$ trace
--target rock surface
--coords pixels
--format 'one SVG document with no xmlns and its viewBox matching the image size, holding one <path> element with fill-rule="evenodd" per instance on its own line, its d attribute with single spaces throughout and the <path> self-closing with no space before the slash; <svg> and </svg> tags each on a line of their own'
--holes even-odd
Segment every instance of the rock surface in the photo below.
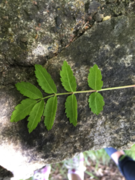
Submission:
<svg viewBox="0 0 135 180">
<path fill-rule="evenodd" d="M 58 107 L 55 122 L 52 130 L 48 132 L 44 126 L 43 119 L 36 129 L 30 135 L 27 129 L 27 118 L 17 123 L 10 123 L 10 116 L 15 107 L 24 97 L 15 89 L 15 83 L 22 81 L 26 81 L 32 83 L 40 88 L 36 81 L 34 74 L 34 64 L 43 64 L 51 75 L 57 85 L 58 92 L 64 92 L 60 79 L 59 73 L 64 60 L 68 61 L 72 68 L 78 84 L 77 90 L 88 90 L 87 78 L 90 67 L 96 63 L 102 71 L 104 86 L 103 88 L 109 87 L 129 85 L 135 84 L 135 64 L 134 60 L 135 56 L 135 18 L 133 12 L 135 6 L 133 1 L 102 1 L 74 1 L 66 2 L 62 1 L 58 3 L 39 1 L 20 1 L 14 0 L 4 1 L 0 1 L 0 24 L 2 25 L 0 31 L 0 120 L 0 165 L 13 172 L 17 173 L 21 176 L 29 177 L 33 174 L 33 170 L 40 168 L 46 164 L 58 162 L 79 152 L 91 149 L 98 149 L 108 146 L 112 146 L 121 149 L 129 148 L 135 141 L 134 105 L 135 97 L 135 92 L 134 88 L 102 92 L 105 102 L 104 111 L 97 116 L 92 113 L 88 106 L 88 100 L 89 94 L 80 94 L 76 95 L 78 103 L 78 123 L 77 127 L 73 127 L 66 118 L 64 104 L 67 96 L 60 96 L 58 99 Z M 70 45 L 69 39 L 70 35 L 77 39 Z M 101 17 L 111 16 L 108 20 L 101 22 Z M 88 27 L 84 26 L 88 20 Z M 61 39 L 61 33 L 65 34 Z M 58 44 L 56 49 L 54 43 Z M 61 53 L 58 52 L 65 48 Z M 42 91 L 45 97 L 46 94 Z"/>
<path fill-rule="evenodd" d="M 7 0 L 0 0 L 0 48 L 1 54 L 5 56 L 7 63 L 11 65 L 18 64 L 16 65 L 30 66 L 36 63 L 43 64 L 50 58 L 54 56 L 60 52 L 64 48 L 77 37 L 81 35 L 85 30 L 93 25 L 95 21 L 102 21 L 102 16 L 113 16 L 126 15 L 130 13 L 135 8 L 132 0 L 115 1 L 99 0 L 95 1 L 89 0 L 61 0 L 63 1 L 55 0 L 56 1 L 50 0 L 26 0 Z"/>
</svg>

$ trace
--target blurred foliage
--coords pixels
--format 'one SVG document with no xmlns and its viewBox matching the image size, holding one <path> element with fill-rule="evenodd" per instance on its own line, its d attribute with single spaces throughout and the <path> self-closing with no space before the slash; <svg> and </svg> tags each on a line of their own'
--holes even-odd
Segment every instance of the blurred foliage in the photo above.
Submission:
<svg viewBox="0 0 135 180">
<path fill-rule="evenodd" d="M 89 164 L 88 158 L 90 158 L 90 160 L 91 160 L 97 163 L 97 164 L 101 163 L 105 165 L 109 165 L 108 164 L 110 160 L 110 157 L 108 155 L 105 151 L 104 149 L 101 149 L 96 151 L 94 150 L 86 151 L 82 154 L 84 154 L 85 162 L 88 166 Z"/>
<path fill-rule="evenodd" d="M 102 164 L 107 165 L 108 165 L 110 161 L 110 157 L 107 154 L 104 149 L 102 149 L 95 151 L 96 150 L 91 150 L 83 152 L 84 158 L 84 163 L 86 166 L 90 166 L 90 162 L 92 161 L 96 162 L 95 170 L 99 169 L 98 168 L 98 165 L 102 163 Z M 50 173 L 50 175 L 49 180 L 54 180 L 54 174 L 56 174 L 56 179 L 59 178 L 60 178 L 60 174 L 61 174 L 61 178 L 67 179 L 67 169 L 68 168 L 64 167 L 68 165 L 66 164 L 70 164 L 71 167 L 73 162 L 74 163 L 73 159 L 71 158 L 72 159 L 67 159 L 61 162 L 62 163 L 52 164 L 52 168 L 51 172 L 53 175 L 52 177 Z M 94 178 L 96 178 L 92 173 L 92 172 L 85 171 L 85 173 L 86 173 L 90 176 Z"/>
<path fill-rule="evenodd" d="M 130 150 L 124 150 L 125 154 L 129 156 L 135 160 L 135 143 L 131 148 Z"/>
<path fill-rule="evenodd" d="M 90 163 L 91 161 L 96 162 L 95 170 L 99 169 L 98 168 L 98 165 L 101 164 L 108 166 L 110 161 L 110 158 L 104 149 L 102 149 L 95 151 L 96 150 L 91 150 L 83 152 L 84 158 L 84 162 L 86 166 L 90 166 Z M 67 161 L 69 161 L 71 163 L 73 162 L 72 159 L 68 159 L 68 160 L 62 161 L 63 162 L 53 165 L 52 166 L 52 172 L 57 172 L 59 169 L 61 176 L 62 174 L 62 178 L 63 176 L 65 180 L 67 177 L 67 169 L 65 168 L 65 164 L 67 164 Z M 124 150 L 125 154 L 131 157 L 135 160 L 135 143 L 131 148 L 130 150 Z M 84 172 L 88 174 L 92 177 L 97 178 L 90 172 L 86 171 Z M 50 174 L 50 180 L 53 180 Z"/>
<path fill-rule="evenodd" d="M 95 170 L 99 169 L 98 168 L 98 165 L 101 164 L 108 166 L 110 161 L 110 157 L 108 155 L 105 151 L 104 149 L 102 149 L 95 151 L 96 150 L 91 150 L 83 152 L 84 158 L 84 162 L 86 166 L 90 166 L 91 165 L 91 161 L 96 162 Z M 66 167 L 64 167 L 68 164 L 71 164 L 72 167 L 72 163 L 74 163 L 73 159 L 71 158 L 72 159 L 67 159 L 59 163 L 53 164 L 51 166 L 51 173 L 49 177 L 49 180 L 54 180 L 54 174 L 55 176 L 55 180 L 60 179 L 66 180 L 67 178 L 67 171 L 68 171 Z M 131 147 L 132 148 L 128 150 L 124 150 L 125 154 L 131 157 L 135 160 L 135 144 Z M 85 171 L 85 173 L 92 177 L 96 179 L 96 178 L 92 173 L 92 172 Z M 53 176 L 51 175 L 52 173 L 53 175 Z M 30 180 L 32 180 L 31 178 Z"/>
<path fill-rule="evenodd" d="M 67 170 L 64 165 L 64 161 L 62 161 L 62 162 L 54 164 L 51 165 L 51 173 L 49 177 L 49 180 L 54 180 L 54 174 L 55 176 L 55 180 L 60 179 L 65 180 L 63 179 L 67 179 Z"/>
</svg>

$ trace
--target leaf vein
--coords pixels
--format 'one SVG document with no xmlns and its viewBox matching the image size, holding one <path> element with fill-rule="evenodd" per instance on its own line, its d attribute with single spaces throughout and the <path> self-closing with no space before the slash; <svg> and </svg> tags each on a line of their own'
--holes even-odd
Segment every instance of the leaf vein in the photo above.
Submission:
<svg viewBox="0 0 135 180">
<path fill-rule="evenodd" d="M 50 85 L 42 72 L 41 73 L 41 74 L 47 83 L 51 90 L 55 93 L 51 86 Z"/>
</svg>

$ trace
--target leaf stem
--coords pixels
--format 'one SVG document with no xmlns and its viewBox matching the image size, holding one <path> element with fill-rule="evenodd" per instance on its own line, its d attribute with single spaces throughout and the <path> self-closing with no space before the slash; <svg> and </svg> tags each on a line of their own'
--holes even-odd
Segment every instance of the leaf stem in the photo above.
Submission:
<svg viewBox="0 0 135 180">
<path fill-rule="evenodd" d="M 78 91 L 74 92 L 74 94 L 81 93 L 85 93 L 94 92 L 99 91 L 97 92 L 102 91 L 112 90 L 121 89 L 128 88 L 135 87 L 135 85 L 130 85 L 128 86 L 124 86 L 116 87 L 106 88 L 99 90 L 90 90 L 82 91 Z"/>
<path fill-rule="evenodd" d="M 41 99 L 46 99 L 54 96 L 63 95 L 73 94 L 84 93 L 98 92 L 101 91 L 99 92 L 103 91 L 112 90 L 121 89 L 135 87 L 135 85 L 131 85 L 127 86 L 123 86 L 117 87 L 106 88 L 99 90 L 93 90 L 79 91 L 72 92 L 62 93 L 58 93 L 47 96 Z"/>
<path fill-rule="evenodd" d="M 72 94 L 72 92 L 67 92 L 69 93 L 58 93 L 54 95 L 63 95 Z"/>
<path fill-rule="evenodd" d="M 58 93 L 47 96 L 41 99 L 46 99 L 51 97 L 59 95 L 63 95 L 72 94 L 72 92 L 67 92 L 69 93 Z"/>
<path fill-rule="evenodd" d="M 83 93 L 87 93 L 96 92 L 98 90 L 88 90 L 84 91 L 77 91 L 73 92 L 74 94 Z"/>
<path fill-rule="evenodd" d="M 99 90 L 97 91 L 103 91 L 112 90 L 121 89 L 128 88 L 135 87 L 135 85 L 131 85 L 127 86 L 123 86 L 117 87 L 107 88 Z"/>
<path fill-rule="evenodd" d="M 56 94 L 52 94 L 52 95 L 44 97 L 45 98 L 41 98 L 44 99 L 49 98 L 54 96 Z"/>
</svg>

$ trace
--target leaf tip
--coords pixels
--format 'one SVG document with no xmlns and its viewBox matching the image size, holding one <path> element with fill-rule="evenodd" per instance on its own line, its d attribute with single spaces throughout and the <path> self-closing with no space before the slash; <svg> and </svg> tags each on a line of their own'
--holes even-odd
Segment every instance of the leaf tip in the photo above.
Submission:
<svg viewBox="0 0 135 180">
<path fill-rule="evenodd" d="M 48 131 L 52 129 L 52 127 L 46 127 Z"/>
<path fill-rule="evenodd" d="M 65 59 L 63 63 L 67 64 L 67 61 Z"/>
<path fill-rule="evenodd" d="M 29 122 L 27 126 L 29 134 L 34 130 L 35 129 L 33 129 L 29 126 Z"/>
<path fill-rule="evenodd" d="M 77 123 L 72 123 L 74 126 L 75 128 L 77 125 Z"/>
<path fill-rule="evenodd" d="M 14 122 L 11 118 L 10 121 L 10 122 Z"/>
<path fill-rule="evenodd" d="M 42 65 L 38 64 L 35 64 L 35 68 L 37 68 L 37 67 Z"/>
<path fill-rule="evenodd" d="M 33 131 L 29 129 L 29 131 L 28 129 L 29 134 Z"/>
<path fill-rule="evenodd" d="M 19 84 L 23 82 L 19 82 L 15 84 L 15 87 L 18 88 Z"/>
</svg>

